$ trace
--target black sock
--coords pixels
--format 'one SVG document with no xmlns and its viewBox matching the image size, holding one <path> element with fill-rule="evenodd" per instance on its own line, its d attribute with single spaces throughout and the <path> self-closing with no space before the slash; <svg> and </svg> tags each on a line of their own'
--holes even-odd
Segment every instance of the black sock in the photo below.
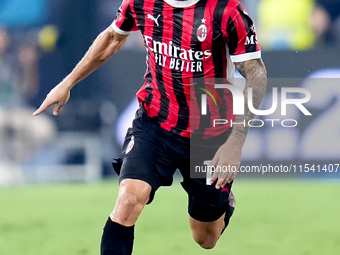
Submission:
<svg viewBox="0 0 340 255">
<path fill-rule="evenodd" d="M 134 232 L 134 226 L 130 227 L 126 227 L 119 224 L 115 222 L 112 222 L 110 218 L 108 218 L 103 232 L 101 244 L 101 255 L 131 255 L 133 246 Z"/>
</svg>

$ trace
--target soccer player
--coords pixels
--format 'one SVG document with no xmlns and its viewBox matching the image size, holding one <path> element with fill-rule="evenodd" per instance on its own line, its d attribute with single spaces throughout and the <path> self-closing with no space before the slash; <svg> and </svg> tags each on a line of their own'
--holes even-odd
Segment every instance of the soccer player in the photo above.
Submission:
<svg viewBox="0 0 340 255">
<path fill-rule="evenodd" d="M 131 31 L 139 30 L 142 34 L 147 52 L 147 67 L 144 84 L 137 94 L 140 105 L 132 126 L 127 132 L 122 155 L 114 164 L 114 168 L 120 175 L 119 195 L 113 210 L 104 228 L 101 245 L 101 254 L 127 255 L 132 253 L 134 233 L 134 226 L 145 205 L 151 202 L 157 189 L 161 186 L 172 185 L 174 170 L 179 169 L 183 177 L 182 185 L 189 197 L 188 208 L 190 225 L 194 240 L 205 249 L 213 248 L 229 222 L 235 206 L 231 190 L 232 182 L 236 175 L 236 171 L 215 172 L 207 186 L 206 179 L 191 177 L 192 164 L 202 164 L 206 160 L 212 159 L 210 165 L 240 167 L 241 151 L 249 126 L 241 124 L 254 118 L 246 103 L 244 115 L 234 116 L 232 95 L 228 89 L 216 91 L 208 85 L 222 78 L 226 85 L 231 83 L 235 66 L 246 79 L 245 98 L 247 98 L 248 88 L 252 88 L 253 106 L 258 110 L 266 87 L 266 73 L 256 35 L 255 26 L 242 5 L 236 0 L 124 0 L 113 23 L 98 36 L 84 57 L 69 75 L 51 91 L 34 116 L 56 103 L 53 112 L 56 116 L 70 97 L 71 88 L 105 62 L 122 47 Z M 208 96 L 206 113 L 201 116 L 199 106 L 203 104 L 202 96 L 204 92 L 217 98 L 221 106 L 214 103 Z M 231 127 L 230 123 L 215 128 L 210 125 L 213 119 L 227 119 L 239 124 Z M 199 82 L 195 83 L 195 78 L 202 78 Z"/>
</svg>

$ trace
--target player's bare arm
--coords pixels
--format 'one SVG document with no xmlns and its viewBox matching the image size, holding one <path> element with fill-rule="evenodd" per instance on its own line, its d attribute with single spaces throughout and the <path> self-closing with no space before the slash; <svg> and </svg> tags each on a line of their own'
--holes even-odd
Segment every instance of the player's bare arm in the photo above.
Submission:
<svg viewBox="0 0 340 255">
<path fill-rule="evenodd" d="M 259 109 L 261 103 L 266 90 L 267 82 L 267 76 L 266 69 L 261 58 L 247 61 L 235 63 L 237 69 L 246 79 L 246 85 L 244 90 L 245 104 L 245 115 L 238 115 L 235 122 L 244 122 L 245 119 L 246 123 L 250 120 L 255 118 L 255 114 L 250 111 L 248 107 L 247 101 L 248 95 L 248 88 L 251 87 L 252 89 L 252 93 L 253 105 L 255 109 Z M 244 125 L 235 125 L 231 134 L 231 136 L 237 137 L 244 143 L 246 137 L 249 130 L 249 125 L 242 126 Z"/>
<path fill-rule="evenodd" d="M 101 33 L 100 33 L 84 56 L 68 76 L 55 87 L 54 87 L 46 97 L 46 98 L 39 108 L 32 115 L 38 115 L 52 105 L 57 104 L 54 108 L 53 113 L 55 115 L 57 115 L 68 100 L 70 96 L 70 90 L 79 82 L 85 78 L 105 62 L 123 46 L 128 36 L 119 34 L 112 29 L 112 27 L 109 27 Z"/>
<path fill-rule="evenodd" d="M 253 100 L 253 105 L 255 109 L 259 109 L 267 84 L 267 76 L 266 69 L 263 63 L 262 59 L 247 60 L 249 61 L 234 63 L 237 69 L 246 79 L 246 85 L 244 91 L 245 112 L 244 115 L 238 115 L 234 123 L 248 123 L 249 120 L 254 119 L 255 115 L 249 110 L 247 102 L 248 94 L 248 88 L 251 87 L 253 94 L 252 96 Z M 211 163 L 214 167 L 216 165 L 229 167 L 235 167 L 232 169 L 238 169 L 240 165 L 242 148 L 249 130 L 249 125 L 234 125 L 232 132 L 228 140 L 220 147 Z M 218 179 L 216 186 L 217 189 L 223 188 L 226 184 L 231 182 L 237 176 L 237 171 L 230 171 L 221 173 L 215 172 L 211 180 L 212 184 Z"/>
</svg>

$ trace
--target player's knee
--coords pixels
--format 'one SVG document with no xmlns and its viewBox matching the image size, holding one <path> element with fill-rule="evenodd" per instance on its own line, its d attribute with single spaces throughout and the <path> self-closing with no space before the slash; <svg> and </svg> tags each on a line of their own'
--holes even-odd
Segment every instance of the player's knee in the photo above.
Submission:
<svg viewBox="0 0 340 255">
<path fill-rule="evenodd" d="M 123 181 L 120 186 L 118 198 L 113 211 L 110 216 L 111 220 L 125 226 L 130 226 L 134 225 L 141 212 L 148 201 L 151 188 L 146 184 L 142 182 L 134 181 Z"/>
<path fill-rule="evenodd" d="M 148 200 L 148 198 L 143 196 L 140 196 L 140 194 L 128 192 L 124 192 L 119 194 L 115 208 L 115 210 L 118 209 L 120 214 L 122 214 L 128 216 L 134 214 L 139 214 L 142 210 L 146 204 Z"/>
<path fill-rule="evenodd" d="M 137 207 L 140 202 L 138 200 L 138 196 L 135 194 L 126 192 L 121 194 L 120 194 L 117 201 L 118 207 L 122 208 L 124 210 L 128 211 L 132 211 Z"/>
<path fill-rule="evenodd" d="M 151 190 L 151 186 L 143 181 L 126 179 L 121 182 L 119 192 L 118 198 L 118 202 L 119 202 L 127 206 L 132 207 L 140 204 L 145 205 L 149 199 Z"/>
<path fill-rule="evenodd" d="M 194 235 L 194 239 L 196 243 L 200 245 L 202 248 L 207 249 L 213 249 L 215 246 L 219 238 L 219 236 L 211 233 L 204 233 L 206 234 Z"/>
<path fill-rule="evenodd" d="M 202 239 L 194 240 L 204 249 L 213 249 L 215 246 L 217 242 L 218 241 L 212 238 L 208 238 L 206 239 Z"/>
<path fill-rule="evenodd" d="M 110 216 L 111 220 L 120 224 L 126 226 L 134 225 L 139 215 L 143 208 L 143 204 L 142 206 L 138 201 L 137 195 L 130 193 L 121 193 L 118 198 L 113 211 L 112 212 Z"/>
</svg>

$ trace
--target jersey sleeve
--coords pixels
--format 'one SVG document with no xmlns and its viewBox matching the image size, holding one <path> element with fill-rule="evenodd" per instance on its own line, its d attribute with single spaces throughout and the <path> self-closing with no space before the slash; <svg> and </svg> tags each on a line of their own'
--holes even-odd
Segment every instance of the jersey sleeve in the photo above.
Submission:
<svg viewBox="0 0 340 255">
<path fill-rule="evenodd" d="M 224 39 L 228 47 L 231 60 L 234 62 L 241 62 L 253 59 L 261 58 L 261 51 L 258 42 L 257 38 L 255 25 L 253 21 L 249 16 L 241 4 L 240 4 L 231 10 L 231 11 L 227 9 L 223 16 L 222 23 L 222 31 Z"/>
<path fill-rule="evenodd" d="M 112 24 L 112 28 L 118 33 L 124 35 L 128 35 L 131 31 L 135 31 L 139 29 L 138 28 L 135 23 L 135 21 L 133 15 L 133 1 L 131 0 L 123 0 L 123 1 L 117 12 L 115 19 Z"/>
</svg>

